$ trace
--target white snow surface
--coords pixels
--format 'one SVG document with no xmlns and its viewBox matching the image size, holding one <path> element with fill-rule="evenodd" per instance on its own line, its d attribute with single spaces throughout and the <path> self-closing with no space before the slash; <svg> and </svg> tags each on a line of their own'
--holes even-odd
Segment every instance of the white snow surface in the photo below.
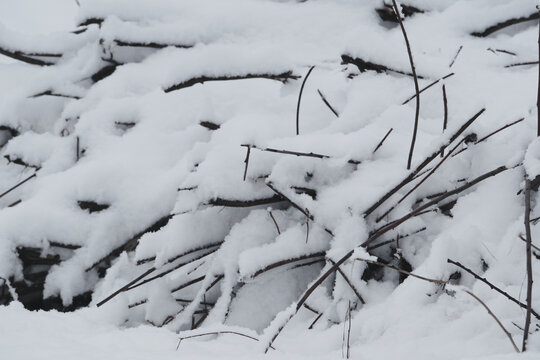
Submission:
<svg viewBox="0 0 540 360">
<path fill-rule="evenodd" d="M 0 194 L 35 174 L 22 185 L 0 197 L 0 285 L 21 282 L 28 273 L 16 249 L 38 248 L 42 257 L 58 254 L 62 261 L 48 269 L 42 296 L 59 298 L 68 307 L 81 294 L 93 292 L 89 307 L 68 313 L 25 310 L 18 300 L 0 308 L 0 355 L 7 359 L 178 359 L 332 359 L 344 357 L 349 311 L 351 359 L 531 359 L 540 357 L 540 321 L 533 316 L 527 354 L 517 355 L 504 332 L 482 306 L 463 290 L 471 291 L 491 307 L 520 349 L 525 310 L 462 270 L 460 282 L 448 288 L 410 276 L 403 281 L 395 270 L 385 267 L 369 279 L 361 276 L 371 270 L 363 260 L 383 259 L 395 267 L 402 255 L 416 275 L 446 282 L 458 269 L 446 259 L 458 261 L 523 303 L 526 293 L 523 192 L 524 178 L 540 175 L 540 143 L 536 137 L 538 67 L 506 65 L 537 60 L 537 21 L 524 22 L 483 38 L 469 35 L 505 20 L 535 13 L 536 0 L 411 0 L 406 3 L 426 11 L 404 19 L 422 88 L 450 73 L 454 74 L 421 93 L 419 126 L 412 170 L 444 145 L 465 122 L 482 109 L 486 110 L 444 152 L 463 141 L 428 180 L 398 203 L 420 180 L 413 180 L 366 217 L 363 212 L 410 173 L 406 166 L 415 113 L 415 100 L 401 104 L 414 94 L 413 78 L 394 72 L 360 72 L 354 64 L 342 64 L 341 54 L 357 57 L 404 73 L 411 70 L 400 26 L 382 22 L 375 11 L 383 1 L 325 0 L 155 0 L 50 0 L 48 7 L 31 1 L 0 0 L 0 49 L 30 54 L 55 65 L 38 67 L 0 55 Z M 453 190 L 502 165 L 507 169 L 466 189 L 448 214 L 441 208 L 410 219 L 370 244 L 389 243 L 371 251 L 360 246 L 375 229 L 403 216 L 444 190 Z M 332 263 L 354 249 L 354 255 L 310 296 L 305 308 L 295 309 L 302 294 Z M 158 279 L 123 292 L 98 308 L 101 300 L 147 271 Z M 276 191 L 290 201 L 270 201 L 246 208 L 226 205 L 276 197 Z M 216 331 L 242 333 L 258 340 L 227 333 L 183 340 L 177 350 L 178 337 Z M 263 151 L 267 148 L 324 155 L 322 159 Z M 108 205 L 106 209 L 92 213 L 79 207 L 79 200 Z M 523 120 L 480 142 L 462 140 L 475 133 L 477 141 L 517 119 Z M 303 89 L 296 135 L 296 113 L 299 92 L 309 68 L 315 65 Z M 448 128 L 443 132 L 443 84 L 447 92 Z M 98 82 L 91 78 L 100 70 L 115 65 L 115 71 Z M 531 219 L 540 216 L 538 192 L 533 192 Z M 531 222 L 533 243 L 540 247 L 540 224 Z M 194 79 L 204 81 L 169 93 L 167 88 Z M 540 288 L 535 281 L 532 308 L 540 310 Z M 533 278 L 540 277 L 539 261 L 533 257 Z M 265 75 L 255 79 L 230 80 L 236 76 Z M 373 152 L 389 129 L 393 129 L 381 148 Z M 267 354 L 263 350 L 284 325 Z M 437 156 L 424 170 L 433 168 L 443 158 Z M 137 239 L 135 248 L 123 248 L 129 239 Z M 208 121 L 220 127 L 212 130 L 200 125 Z M 155 230 L 151 226 L 166 218 L 168 222 Z M 58 57 L 38 56 L 34 53 L 62 54 Z M 324 104 L 318 90 L 338 114 Z M 61 96 L 36 96 L 47 91 Z M 81 25 L 90 18 L 101 23 Z M 321 318 L 308 330 L 320 312 Z"/>
</svg>

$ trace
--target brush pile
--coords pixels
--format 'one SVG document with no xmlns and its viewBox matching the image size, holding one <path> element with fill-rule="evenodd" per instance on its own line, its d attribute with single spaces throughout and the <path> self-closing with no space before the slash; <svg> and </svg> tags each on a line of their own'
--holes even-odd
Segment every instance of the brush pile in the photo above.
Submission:
<svg viewBox="0 0 540 360">
<path fill-rule="evenodd" d="M 18 298 L 27 308 L 69 310 L 92 304 L 112 308 L 125 325 L 148 323 L 195 335 L 235 332 L 259 341 L 264 351 L 280 345 L 276 338 L 292 318 L 305 329 L 324 329 L 337 324 L 346 324 L 346 358 L 352 345 L 370 342 L 386 330 L 412 326 L 417 337 L 460 319 L 455 332 L 474 323 L 486 336 L 484 347 L 494 352 L 521 348 L 525 315 L 531 315 L 529 344 L 539 347 L 540 287 L 521 288 L 525 277 L 539 276 L 540 240 L 538 189 L 540 182 L 540 141 L 536 139 L 538 59 L 538 13 L 532 0 L 493 1 L 413 0 L 395 6 L 392 2 L 332 0 L 308 1 L 218 0 L 81 1 L 78 25 L 72 32 L 31 37 L 0 28 L 0 53 L 15 60 L 0 67 L 0 193 L 0 304 Z M 468 313 L 485 305 L 495 314 L 499 324 L 485 312 Z"/>
</svg>

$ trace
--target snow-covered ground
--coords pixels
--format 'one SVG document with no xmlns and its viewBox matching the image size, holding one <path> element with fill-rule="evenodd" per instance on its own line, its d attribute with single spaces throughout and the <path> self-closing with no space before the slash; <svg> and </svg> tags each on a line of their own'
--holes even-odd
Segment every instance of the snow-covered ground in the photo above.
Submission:
<svg viewBox="0 0 540 360">
<path fill-rule="evenodd" d="M 43 297 L 58 299 L 57 307 L 68 306 L 91 293 L 90 307 L 67 313 L 26 311 L 18 301 L 0 307 L 0 356 L 9 359 L 162 359 L 176 358 L 203 359 L 332 359 L 346 357 L 348 340 L 352 359 L 531 359 L 540 357 L 540 321 L 533 316 L 527 354 L 518 356 L 502 328 L 466 290 L 484 300 L 520 348 L 525 310 L 446 260 L 459 261 L 522 303 L 526 300 L 524 225 L 523 177 L 540 175 L 540 143 L 536 138 L 537 66 L 504 66 L 537 60 L 537 21 L 525 22 L 485 37 L 470 36 L 499 22 L 535 13 L 536 0 L 413 0 L 406 2 L 426 12 L 405 18 L 421 88 L 441 78 L 421 95 L 418 137 L 412 163 L 427 181 L 412 180 L 376 208 L 370 207 L 410 173 L 406 166 L 415 113 L 414 86 L 400 26 L 381 20 L 375 11 L 383 2 L 344 0 L 275 1 L 265 0 L 129 0 L 55 1 L 0 0 L 0 48 L 29 54 L 54 66 L 31 65 L 0 55 L 0 194 L 26 178 L 28 182 L 0 197 L 0 275 L 2 288 L 43 276 Z M 471 184 L 467 189 L 400 224 L 391 223 L 450 191 Z M 341 272 L 327 278 L 302 307 L 303 293 L 341 258 Z M 245 333 L 255 339 L 229 334 L 184 340 L 176 350 L 179 336 L 218 330 Z M 434 281 L 401 276 L 392 268 L 368 267 L 366 260 L 383 261 Z M 27 265 L 20 249 L 37 249 L 38 259 L 53 261 L 45 267 Z M 364 71 L 346 59 L 356 58 L 388 67 L 384 72 Z M 146 275 L 100 307 L 102 300 L 142 274 Z M 425 168 L 421 162 L 446 145 L 447 158 L 435 156 Z M 540 309 L 540 288 L 537 280 L 533 289 L 533 309 Z M 533 192 L 531 219 L 540 216 L 537 191 Z M 532 242 L 540 247 L 540 226 L 532 223 Z M 478 118 L 455 138 L 451 136 L 476 114 Z M 445 86 L 448 126 L 443 132 Z M 485 141 L 479 141 L 509 123 L 513 124 Z M 303 94 L 297 126 L 297 101 L 302 87 Z M 539 278 L 538 260 L 533 257 L 535 278 Z M 298 157 L 271 149 L 307 154 Z M 480 178 L 495 169 L 496 177 Z M 376 147 L 392 128 L 381 149 Z M 20 301 L 35 301 L 27 294 Z M 307 330 L 320 313 L 320 321 Z M 142 281 L 160 274 L 149 284 Z"/>
</svg>

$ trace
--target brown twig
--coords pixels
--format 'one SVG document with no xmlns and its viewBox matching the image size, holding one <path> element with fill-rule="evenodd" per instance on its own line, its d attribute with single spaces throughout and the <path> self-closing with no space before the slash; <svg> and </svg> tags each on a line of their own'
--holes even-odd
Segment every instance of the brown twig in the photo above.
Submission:
<svg viewBox="0 0 540 360">
<path fill-rule="evenodd" d="M 386 134 L 381 140 L 373 151 L 372 154 L 374 154 L 383 144 L 386 139 L 390 134 L 393 130 L 393 128 L 390 128 L 388 132 Z"/>
<path fill-rule="evenodd" d="M 304 87 L 307 80 L 309 76 L 315 67 L 316 66 L 311 66 L 303 80 L 300 90 L 298 98 L 296 113 L 296 135 L 299 135 L 299 121 L 300 105 Z"/>
<path fill-rule="evenodd" d="M 449 65 L 449 68 L 451 68 L 454 64 L 463 47 L 462 44 L 457 51 L 454 57 Z"/>
<path fill-rule="evenodd" d="M 531 181 L 526 178 L 525 185 L 525 207 L 524 222 L 526 233 L 526 257 L 527 279 L 527 297 L 526 295 L 527 309 L 523 337 L 522 348 L 522 352 L 526 352 L 527 342 L 529 333 L 532 305 L 532 287 L 533 286 L 531 248 L 532 240 L 530 224 L 530 217 L 531 201 L 530 197 L 531 187 Z"/>
<path fill-rule="evenodd" d="M 20 51 L 13 51 L 0 47 L 0 54 L 14 59 L 23 62 L 34 65 L 47 66 L 54 65 L 54 63 L 45 61 L 31 57 L 31 56 L 56 57 L 60 57 L 60 54 L 40 54 L 36 53 L 32 54 L 28 54 Z"/>
<path fill-rule="evenodd" d="M 504 66 L 506 68 L 517 67 L 522 66 L 526 66 L 539 64 L 539 61 L 528 61 L 530 62 L 525 62 L 515 63 Z"/>
<path fill-rule="evenodd" d="M 279 226 L 274 216 L 273 215 L 271 210 L 268 211 L 271 218 L 276 228 L 278 235 L 280 235 L 281 234 Z"/>
<path fill-rule="evenodd" d="M 485 278 L 481 277 L 471 270 L 460 263 L 447 258 L 447 262 L 456 265 L 470 274 L 475 278 L 479 280 L 487 285 L 492 289 L 504 296 L 509 300 L 515 303 L 521 307 L 527 310 L 527 305 L 521 302 L 507 293 L 502 290 L 494 285 Z M 540 315 L 533 309 L 531 309 L 531 313 L 538 319 L 540 320 Z"/>
<path fill-rule="evenodd" d="M 365 301 L 364 300 L 357 289 L 356 288 L 352 283 L 349 278 L 342 270 L 339 266 L 336 268 L 338 273 L 342 276 L 345 281 L 353 291 L 360 301 L 361 303 L 365 305 Z M 334 266 L 335 262 L 333 260 L 329 259 L 329 260 Z"/>
<path fill-rule="evenodd" d="M 261 151 L 277 153 L 281 154 L 290 155 L 301 157 L 310 157 L 322 159 L 331 159 L 332 157 L 327 155 L 310 152 L 310 153 L 285 150 L 270 148 L 261 148 L 254 145 L 243 144 L 240 146 L 249 147 Z M 360 161 L 352 160 L 348 160 L 347 162 L 354 165 L 357 165 L 361 163 Z"/>
<path fill-rule="evenodd" d="M 424 92 L 426 90 L 438 83 L 442 80 L 444 80 L 454 75 L 454 73 L 451 73 L 447 75 L 435 81 L 434 81 L 419 91 L 420 94 Z M 415 99 L 417 95 L 415 93 L 401 104 L 404 105 L 411 101 L 411 100 Z"/>
<path fill-rule="evenodd" d="M 478 140 L 474 143 L 476 144 L 480 143 L 486 140 L 490 137 L 496 134 L 505 129 L 523 121 L 524 119 L 525 118 L 521 118 L 511 123 L 507 124 Z"/>
<path fill-rule="evenodd" d="M 193 86 L 197 84 L 201 84 L 205 82 L 216 81 L 227 81 L 242 80 L 259 78 L 260 79 L 265 79 L 274 80 L 282 82 L 286 82 L 290 79 L 298 79 L 300 76 L 293 75 L 292 71 L 288 71 L 282 73 L 276 74 L 268 73 L 252 74 L 250 73 L 245 75 L 231 76 L 202 76 L 190 79 L 177 84 L 171 86 L 164 89 L 164 92 L 167 93 L 181 89 Z"/>
<path fill-rule="evenodd" d="M 486 309 L 490 316 L 494 317 L 493 318 L 497 323 L 509 339 L 513 346 L 516 352 L 520 352 L 511 335 L 506 329 L 497 317 L 485 303 L 478 297 L 473 293 L 469 291 L 464 289 L 463 291 L 464 291 L 476 300 Z"/>
<path fill-rule="evenodd" d="M 489 27 L 482 31 L 475 32 L 471 33 L 472 36 L 479 37 L 485 37 L 495 32 L 505 28 L 509 26 L 533 20 L 540 18 L 538 11 L 528 16 L 517 18 L 509 19 L 496 24 Z"/>
<path fill-rule="evenodd" d="M 245 167 L 243 177 L 243 181 L 246 181 L 247 173 L 249 162 L 251 147 L 249 146 L 247 146 L 246 157 L 244 161 L 245 165 Z"/>
<path fill-rule="evenodd" d="M 438 164 L 434 166 L 430 172 L 423 178 L 410 190 L 396 203 L 399 204 L 404 200 L 413 192 L 423 183 L 431 176 L 435 173 L 435 172 L 450 156 L 465 140 L 467 138 L 464 138 L 456 144 L 439 162 Z"/>
<path fill-rule="evenodd" d="M 1 198 L 17 188 L 33 178 L 37 176 L 35 172 L 34 174 L 33 174 L 20 182 L 12 187 L 1 194 L 0 193 L 0 198 Z"/>
<path fill-rule="evenodd" d="M 442 150 L 448 146 L 464 132 L 485 110 L 485 107 L 478 112 L 458 129 L 450 138 L 444 145 L 427 157 L 426 157 L 424 161 L 415 168 L 408 176 L 386 193 L 377 201 L 364 212 L 364 217 L 366 217 L 370 214 L 404 186 L 414 179 L 417 174 L 421 171 L 435 158 L 440 154 Z"/>
<path fill-rule="evenodd" d="M 446 85 L 444 83 L 442 87 L 443 97 L 444 116 L 443 125 L 443 132 L 447 129 L 448 119 L 448 106 L 446 89 Z"/>
<path fill-rule="evenodd" d="M 327 100 L 323 93 L 318 89 L 317 90 L 317 91 L 319 95 L 324 103 L 332 112 L 336 117 L 339 117 L 339 113 L 335 110 Z"/>
<path fill-rule="evenodd" d="M 395 0 L 392 0 L 393 6 L 394 11 L 399 22 L 400 26 L 406 45 L 411 68 L 413 76 L 416 95 L 416 105 L 414 125 L 413 131 L 407 164 L 407 170 L 410 170 L 412 162 L 412 158 L 414 150 L 417 133 L 419 117 L 420 109 L 420 92 L 418 82 L 418 78 L 416 72 L 415 65 L 413 59 L 412 52 L 406 31 L 401 18 L 401 15 Z"/>
</svg>

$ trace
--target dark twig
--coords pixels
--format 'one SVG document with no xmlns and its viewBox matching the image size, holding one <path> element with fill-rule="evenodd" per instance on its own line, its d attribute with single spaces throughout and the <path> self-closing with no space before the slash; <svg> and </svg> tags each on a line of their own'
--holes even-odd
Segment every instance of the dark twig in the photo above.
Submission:
<svg viewBox="0 0 540 360">
<path fill-rule="evenodd" d="M 153 272 L 154 270 L 155 272 L 156 268 L 152 267 L 136 278 L 120 288 L 101 301 L 97 303 L 97 307 L 101 306 L 122 292 L 126 291 L 129 287 Z"/>
<path fill-rule="evenodd" d="M 417 174 L 421 171 L 436 157 L 440 154 L 442 150 L 448 146 L 464 132 L 485 110 L 485 108 L 478 112 L 456 131 L 444 145 L 430 155 L 419 165 L 404 179 L 398 184 L 393 188 L 383 195 L 380 199 L 367 209 L 364 213 L 364 217 L 366 217 L 370 214 L 404 186 L 414 179 Z"/>
<path fill-rule="evenodd" d="M 397 5 L 396 1 L 392 0 L 394 11 L 396 15 L 400 25 L 406 45 L 414 81 L 416 96 L 416 105 L 414 126 L 413 131 L 407 164 L 407 170 L 410 170 L 412 162 L 412 158 L 417 134 L 418 125 L 420 109 L 420 92 L 418 82 L 418 78 L 416 72 L 415 65 L 413 59 L 412 52 L 407 34 L 402 21 L 400 12 Z"/>
<path fill-rule="evenodd" d="M 25 183 L 31 179 L 37 176 L 35 172 L 34 174 L 28 177 L 12 187 L 1 194 L 0 193 L 0 198 L 1 198 L 17 188 Z"/>
<path fill-rule="evenodd" d="M 287 150 L 283 150 L 271 148 L 260 148 L 254 145 L 243 144 L 240 146 L 249 147 L 261 151 L 270 152 L 288 155 L 292 155 L 302 157 L 310 157 L 322 159 L 330 159 L 333 157 L 326 155 L 311 152 L 310 153 L 293 151 Z M 352 160 L 348 160 L 347 162 L 354 165 L 357 165 L 361 163 L 360 161 Z"/>
<path fill-rule="evenodd" d="M 284 83 L 291 79 L 298 79 L 300 76 L 293 75 L 292 71 L 289 71 L 277 74 L 267 73 L 253 74 L 249 73 L 245 75 L 231 76 L 202 76 L 190 79 L 166 88 L 164 90 L 165 93 L 168 93 L 177 90 L 193 86 L 197 84 L 201 84 L 205 82 L 214 81 L 231 81 L 236 80 L 257 79 L 255 78 L 263 79 L 267 79 L 279 81 Z"/>
<path fill-rule="evenodd" d="M 61 97 L 65 98 L 76 99 L 76 100 L 81 99 L 81 97 L 73 95 L 64 94 L 53 92 L 53 90 L 47 90 L 40 93 L 33 95 L 29 96 L 29 98 L 36 98 L 44 96 L 48 96 Z"/>
<path fill-rule="evenodd" d="M 372 153 L 374 154 L 383 144 L 386 139 L 390 134 L 393 130 L 393 128 L 390 128 L 388 132 L 386 134 L 378 144 L 375 149 L 374 149 Z"/>
<path fill-rule="evenodd" d="M 523 121 L 524 119 L 525 118 L 521 118 L 500 128 L 487 135 L 480 139 L 475 142 L 475 144 L 477 144 L 486 140 L 490 137 L 496 134 L 505 129 Z"/>
<path fill-rule="evenodd" d="M 243 177 L 243 181 L 246 181 L 247 173 L 249 162 L 251 147 L 249 146 L 247 146 L 246 156 L 244 161 L 245 165 L 245 167 Z"/>
<path fill-rule="evenodd" d="M 540 136 L 540 21 L 539 23 L 539 27 L 538 46 L 539 60 L 538 65 L 539 63 L 538 76 L 538 80 L 537 101 L 537 136 Z M 540 15 L 540 12 L 537 12 L 537 15 Z M 537 5 L 537 10 L 540 10 L 538 7 Z"/>
<path fill-rule="evenodd" d="M 449 65 L 449 68 L 451 68 L 454 64 L 463 47 L 462 44 L 457 51 L 454 57 Z"/>
<path fill-rule="evenodd" d="M 356 65 L 360 72 L 370 71 L 374 71 L 378 73 L 389 72 L 394 72 L 399 74 L 413 77 L 414 75 L 411 73 L 387 67 L 387 66 L 366 61 L 360 58 L 354 58 L 345 54 L 341 56 L 342 60 L 342 64 L 351 64 Z M 417 75 L 418 79 L 423 79 L 424 77 Z"/>
<path fill-rule="evenodd" d="M 532 287 L 533 286 L 531 248 L 532 240 L 530 224 L 530 217 L 531 201 L 530 197 L 531 187 L 531 181 L 526 178 L 525 185 L 525 207 L 524 222 L 526 233 L 526 252 L 527 284 L 527 297 L 526 295 L 527 308 L 526 317 L 523 335 L 522 350 L 524 353 L 526 350 L 529 332 L 532 306 Z"/>
<path fill-rule="evenodd" d="M 539 19 L 540 17 L 538 12 L 537 12 L 525 17 L 509 19 L 491 26 L 482 31 L 476 32 L 471 33 L 472 36 L 479 37 L 485 37 L 495 32 L 510 26 L 513 25 L 537 19 Z"/>
<path fill-rule="evenodd" d="M 195 45 L 175 44 L 171 44 L 152 42 L 135 42 L 120 40 L 114 40 L 114 42 L 117 46 L 126 47 L 138 47 L 149 48 L 160 49 L 168 47 L 185 48 L 183 49 L 191 48 Z"/>
<path fill-rule="evenodd" d="M 337 272 L 342 276 L 345 281 L 353 291 L 363 305 L 365 302 L 364 300 L 357 289 L 356 288 L 352 283 L 348 276 L 344 273 L 340 267 L 338 265 L 337 270 Z M 330 259 L 329 261 L 334 265 L 335 263 L 334 261 Z"/>
<path fill-rule="evenodd" d="M 413 192 L 431 176 L 435 173 L 435 172 L 450 156 L 465 140 L 467 138 L 464 138 L 456 144 L 439 162 L 438 164 L 434 166 L 430 172 L 423 178 L 410 190 L 396 203 L 399 204 Z"/>
<path fill-rule="evenodd" d="M 299 94 L 298 98 L 296 114 L 296 135 L 299 135 L 299 117 L 301 100 L 305 84 L 309 76 L 315 67 L 316 66 L 312 66 L 308 71 L 302 83 Z"/>
<path fill-rule="evenodd" d="M 323 93 L 318 89 L 317 90 L 317 91 L 319 95 L 324 103 L 332 112 L 336 117 L 339 117 L 339 113 L 335 110 L 327 100 Z"/>
<path fill-rule="evenodd" d="M 476 300 L 486 309 L 490 316 L 494 317 L 493 318 L 497 323 L 509 339 L 513 346 L 516 352 L 520 352 L 511 335 L 506 329 L 497 317 L 483 301 L 473 293 L 469 291 L 464 289 L 463 291 L 464 291 Z"/>
<path fill-rule="evenodd" d="M 217 206 L 242 208 L 243 207 L 250 207 L 270 204 L 277 203 L 284 200 L 282 198 L 276 195 L 271 197 L 258 199 L 248 200 L 235 200 L 218 198 L 210 200 L 208 203 L 210 205 Z"/>
<path fill-rule="evenodd" d="M 443 132 L 447 129 L 448 119 L 448 106 L 446 89 L 446 85 L 444 83 L 442 87 L 443 95 L 443 101 L 444 113 L 443 128 Z"/>
<path fill-rule="evenodd" d="M 268 265 L 252 274 L 244 276 L 244 278 L 248 278 L 252 279 L 264 273 L 276 268 L 286 265 L 309 259 L 325 257 L 323 252 L 319 252 L 317 253 L 303 255 L 290 259 L 286 259 L 278 261 Z"/>
<path fill-rule="evenodd" d="M 224 330 L 222 331 L 218 331 L 210 332 L 199 334 L 192 335 L 181 337 L 179 339 L 178 344 L 176 350 L 179 348 L 181 341 L 186 339 L 204 336 L 214 335 L 227 334 L 232 334 L 248 338 L 255 341 L 259 341 L 260 340 L 252 336 L 248 335 L 235 331 Z M 270 348 L 274 349 L 273 347 Z"/>
<path fill-rule="evenodd" d="M 502 290 L 494 285 L 485 278 L 481 277 L 471 270 L 460 263 L 447 258 L 447 262 L 456 265 L 470 274 L 475 278 L 479 280 L 487 285 L 492 289 L 504 296 L 509 300 L 515 303 L 521 307 L 527 310 L 527 305 L 521 302 L 507 293 Z M 540 315 L 533 309 L 531 309 L 531 313 L 538 319 L 540 320 Z"/>
<path fill-rule="evenodd" d="M 30 54 L 25 53 L 20 51 L 13 51 L 0 47 L 0 54 L 29 64 L 43 66 L 47 66 L 54 65 L 54 63 L 45 61 L 31 57 Z M 31 54 L 35 56 L 51 57 L 62 56 L 58 54 L 37 54 Z"/>
<path fill-rule="evenodd" d="M 515 63 L 503 66 L 506 68 L 517 67 L 522 66 L 526 66 L 539 64 L 539 61 L 528 61 L 530 62 L 525 62 Z"/>
<path fill-rule="evenodd" d="M 76 136 L 76 161 L 79 161 L 80 157 L 80 140 L 79 136 Z"/>
<path fill-rule="evenodd" d="M 276 228 L 278 235 L 280 235 L 281 234 L 279 226 L 274 216 L 273 215 L 271 210 L 268 211 L 271 218 Z"/>
<path fill-rule="evenodd" d="M 434 81 L 419 91 L 420 94 L 424 92 L 426 90 L 438 83 L 442 80 L 444 80 L 454 75 L 454 73 L 451 73 L 441 78 Z M 417 95 L 415 93 L 401 104 L 404 105 L 411 101 L 411 100 L 415 99 Z"/>
<path fill-rule="evenodd" d="M 270 189 L 276 193 L 276 195 L 283 199 L 286 199 L 289 203 L 303 214 L 310 220 L 314 220 L 313 216 L 311 214 L 308 209 L 304 208 L 303 208 L 297 204 L 288 197 L 278 190 L 273 186 L 273 183 L 269 182 L 265 184 L 270 188 Z"/>
</svg>

